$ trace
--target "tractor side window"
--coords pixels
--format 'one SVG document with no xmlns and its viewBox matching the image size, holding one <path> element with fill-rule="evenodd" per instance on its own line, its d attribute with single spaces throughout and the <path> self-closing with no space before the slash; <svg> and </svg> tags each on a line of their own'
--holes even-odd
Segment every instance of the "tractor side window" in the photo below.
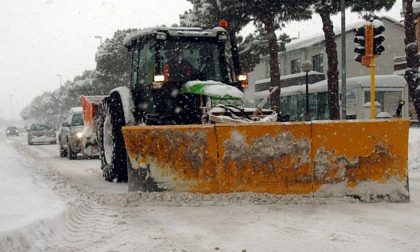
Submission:
<svg viewBox="0 0 420 252">
<path fill-rule="evenodd" d="M 132 87 L 135 87 L 137 85 L 138 81 L 138 74 L 139 58 L 138 47 L 137 47 L 133 49 L 132 54 L 132 67 L 131 74 L 132 72 L 131 79 L 131 83 Z"/>
<path fill-rule="evenodd" d="M 141 85 L 147 84 L 151 84 L 153 82 L 154 70 L 154 58 L 155 60 L 154 51 L 154 44 L 153 46 L 151 42 L 146 42 L 148 43 L 144 44 L 139 53 L 139 68 L 138 83 Z"/>
</svg>

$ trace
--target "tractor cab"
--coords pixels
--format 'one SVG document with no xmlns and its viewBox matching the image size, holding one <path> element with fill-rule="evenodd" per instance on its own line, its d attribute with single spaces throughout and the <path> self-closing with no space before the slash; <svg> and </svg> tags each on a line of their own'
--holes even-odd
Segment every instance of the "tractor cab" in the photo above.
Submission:
<svg viewBox="0 0 420 252">
<path fill-rule="evenodd" d="M 225 85 L 241 90 L 241 83 L 228 66 L 225 55 L 225 42 L 227 38 L 227 32 L 220 27 L 209 30 L 203 30 L 199 28 L 174 28 L 159 27 L 141 30 L 128 36 L 124 42 L 131 53 L 132 64 L 130 88 L 133 96 L 136 110 L 135 116 L 137 120 L 149 124 L 157 125 L 168 124 L 185 124 L 202 123 L 202 107 L 208 102 L 199 91 L 185 87 L 188 82 L 195 81 Z"/>
</svg>

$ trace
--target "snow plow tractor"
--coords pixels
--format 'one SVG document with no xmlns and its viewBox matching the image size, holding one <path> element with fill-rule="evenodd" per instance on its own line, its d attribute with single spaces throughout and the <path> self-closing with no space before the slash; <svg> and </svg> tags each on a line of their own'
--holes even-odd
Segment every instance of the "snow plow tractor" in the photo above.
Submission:
<svg viewBox="0 0 420 252">
<path fill-rule="evenodd" d="M 99 141 L 101 161 L 104 177 L 109 181 L 128 181 L 128 191 L 167 191 L 209 193 L 254 192 L 288 195 L 294 194 L 327 197 L 343 197 L 348 196 L 364 200 L 383 200 L 403 202 L 409 200 L 407 166 L 408 130 L 409 122 L 401 119 L 384 120 L 308 122 L 277 122 L 277 113 L 270 109 L 246 108 L 242 88 L 247 85 L 245 76 L 235 76 L 224 55 L 227 32 L 221 28 L 206 30 L 195 28 L 150 28 L 131 34 L 124 41 L 132 56 L 131 86 L 113 89 L 109 96 L 103 99 L 99 127 Z"/>
</svg>

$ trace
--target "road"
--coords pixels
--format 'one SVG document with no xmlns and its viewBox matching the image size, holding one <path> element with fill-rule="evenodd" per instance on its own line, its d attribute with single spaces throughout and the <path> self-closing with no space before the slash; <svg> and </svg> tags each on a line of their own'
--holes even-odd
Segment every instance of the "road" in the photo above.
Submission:
<svg viewBox="0 0 420 252">
<path fill-rule="evenodd" d="M 58 157 L 58 145 L 41 145 L 27 146 L 24 135 L 16 138 L 0 136 L 0 160 L 7 160 L 0 165 L 0 178 L 11 187 L 8 199 L 5 194 L 0 196 L 0 208 L 7 209 L 0 212 L 0 224 L 14 216 L 6 210 L 26 208 L 34 211 L 22 211 L 21 215 L 30 217 L 27 222 L 3 227 L 0 231 L 0 251 L 285 251 L 366 251 L 420 251 L 420 144 L 420 129 L 410 130 L 410 183 L 411 203 L 362 203 L 345 200 L 329 200 L 315 201 L 310 198 L 280 197 L 252 194 L 202 195 L 167 193 L 127 193 L 127 184 L 108 183 L 102 178 L 99 160 L 70 160 Z M 16 191 L 23 188 L 29 191 L 27 195 Z M 12 208 L 10 198 L 14 199 Z"/>
</svg>

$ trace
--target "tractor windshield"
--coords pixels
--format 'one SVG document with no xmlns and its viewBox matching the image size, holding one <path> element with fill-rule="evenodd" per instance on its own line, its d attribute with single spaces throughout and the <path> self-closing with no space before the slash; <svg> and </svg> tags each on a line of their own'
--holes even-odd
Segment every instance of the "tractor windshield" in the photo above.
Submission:
<svg viewBox="0 0 420 252">
<path fill-rule="evenodd" d="M 219 43 L 215 43 L 210 41 L 194 38 L 194 40 L 168 40 L 163 43 L 159 50 L 160 58 L 160 67 L 161 73 L 165 76 L 165 80 L 169 82 L 185 82 L 193 80 L 211 80 L 223 82 L 227 82 L 227 72 L 223 52 L 223 46 Z"/>
</svg>

